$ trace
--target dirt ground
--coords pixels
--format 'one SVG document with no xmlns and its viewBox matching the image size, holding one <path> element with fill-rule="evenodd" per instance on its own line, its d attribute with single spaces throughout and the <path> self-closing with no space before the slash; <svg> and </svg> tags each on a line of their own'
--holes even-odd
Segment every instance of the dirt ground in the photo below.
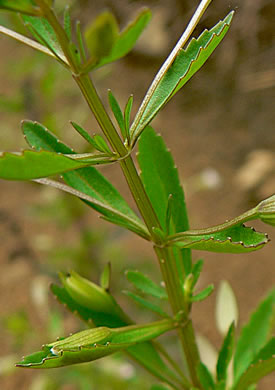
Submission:
<svg viewBox="0 0 275 390">
<path fill-rule="evenodd" d="M 275 8 L 271 1 L 231 1 L 215 0 L 195 35 L 207 26 L 211 26 L 231 9 L 236 9 L 236 15 L 232 28 L 225 40 L 204 67 L 167 106 L 152 125 L 161 133 L 174 156 L 186 193 L 191 228 L 212 226 L 241 213 L 275 192 L 275 123 L 274 100 L 275 72 L 274 65 L 275 55 L 272 16 Z M 75 219 L 69 228 L 61 227 L 50 221 L 42 222 L 30 212 L 33 202 L 40 204 L 44 193 L 39 185 L 0 181 L 0 291 L 0 310 L 2 318 L 24 307 L 36 329 L 43 329 L 44 315 L 38 309 L 31 293 L 34 279 L 47 284 L 55 277 L 47 266 L 46 250 L 47 238 L 59 246 L 77 236 L 79 228 L 104 229 L 104 224 L 90 211 L 79 221 Z M 111 89 L 124 105 L 130 93 L 134 94 L 134 113 L 153 76 L 176 41 L 192 12 L 192 1 L 169 1 L 147 1 L 155 15 L 152 24 L 134 52 L 125 59 L 95 76 L 101 96 L 106 100 L 107 88 Z M 238 299 L 241 323 L 245 322 L 258 301 L 274 286 L 275 230 L 256 222 L 254 227 L 269 234 L 271 241 L 264 249 L 250 254 L 230 255 L 194 252 L 194 259 L 205 258 L 205 264 L 201 286 L 213 283 L 217 286 L 222 279 L 229 281 Z M 146 2 L 120 0 L 89 3 L 81 0 L 82 11 L 77 7 L 73 8 L 75 15 L 85 22 L 90 14 L 102 8 L 102 4 L 111 8 L 123 26 L 135 10 Z M 194 309 L 194 326 L 217 347 L 222 343 L 214 322 L 215 294 Z M 0 107 L 2 121 L 1 130 L 6 120 L 12 136 L 0 136 L 1 149 L 18 150 L 19 124 L 22 114 L 10 114 Z M 153 257 L 150 246 L 140 239 L 121 233 L 111 227 L 111 235 L 118 235 L 127 256 L 134 252 L 135 259 Z M 17 371 L 13 375 L 0 377 L 1 388 L 7 390 L 30 390 L 31 372 Z M 4 69 L 0 67 L 0 79 L 4 81 L 0 88 L 0 94 L 4 95 L 22 87 L 22 81 L 4 73 Z M 0 46 L 8 60 L 29 50 L 1 37 Z M 18 359 L 18 351 L 10 334 L 5 329 L 1 338 L 1 355 L 7 354 Z M 129 200 L 129 195 L 122 176 L 114 167 L 108 168 L 104 167 L 103 171 Z M 27 106 L 24 118 L 40 120 L 43 115 L 39 102 L 34 101 L 31 110 Z M 95 121 L 81 111 L 78 118 L 64 117 L 64 122 L 70 119 L 80 123 L 83 117 L 85 127 L 96 129 Z M 83 102 L 76 92 L 58 103 L 80 106 Z M 271 390 L 275 385 L 275 376 L 270 376 L 259 384 L 259 390 Z M 127 265 L 118 265 L 118 272 Z M 56 108 L 49 103 L 47 110 Z M 148 273 L 154 268 L 150 264 Z"/>
</svg>

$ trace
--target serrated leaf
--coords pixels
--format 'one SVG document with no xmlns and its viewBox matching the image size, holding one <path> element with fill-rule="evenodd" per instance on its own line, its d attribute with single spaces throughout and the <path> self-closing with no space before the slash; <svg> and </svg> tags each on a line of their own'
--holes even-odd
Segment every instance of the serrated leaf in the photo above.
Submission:
<svg viewBox="0 0 275 390">
<path fill-rule="evenodd" d="M 34 36 L 41 44 L 45 46 L 55 54 L 59 58 L 63 61 L 67 63 L 67 60 L 60 45 L 54 30 L 50 23 L 45 18 L 25 15 L 22 15 L 22 20 L 23 18 L 24 23 L 29 29 Z"/>
<path fill-rule="evenodd" d="M 98 16 L 87 28 L 85 32 L 85 37 L 87 46 L 92 59 L 96 64 L 102 58 L 108 56 L 111 52 L 114 45 L 118 37 L 119 30 L 117 22 L 113 14 L 107 11 L 105 11 Z"/>
<path fill-rule="evenodd" d="M 72 159 L 61 154 L 53 153 L 55 152 L 41 151 L 37 152 L 32 150 L 26 150 L 19 154 L 8 153 L 6 152 L 0 155 L 0 178 L 8 180 L 30 180 L 63 173 L 72 170 L 78 169 L 91 164 L 89 163 Z"/>
<path fill-rule="evenodd" d="M 190 300 L 192 301 L 190 302 L 197 302 L 205 300 L 214 290 L 214 286 L 215 285 L 211 284 L 197 294 L 192 296 Z"/>
<path fill-rule="evenodd" d="M 228 282 L 224 280 L 220 284 L 217 292 L 215 314 L 217 327 L 221 334 L 225 335 L 233 322 L 237 325 L 238 319 L 238 306 L 236 297 L 233 290 L 231 286 Z"/>
<path fill-rule="evenodd" d="M 125 141 L 126 137 L 126 132 L 125 128 L 124 119 L 122 112 L 118 103 L 110 89 L 108 92 L 108 94 L 109 102 L 110 106 L 118 124 L 122 135 Z"/>
<path fill-rule="evenodd" d="M 162 299 L 166 299 L 168 298 L 165 289 L 155 283 L 147 276 L 141 273 L 140 271 L 136 271 L 128 270 L 126 274 L 128 281 L 132 283 L 137 289 L 146 294 L 151 295 L 157 298 Z"/>
<path fill-rule="evenodd" d="M 204 390 L 214 390 L 215 386 L 215 384 L 212 376 L 207 367 L 201 362 L 200 362 L 197 367 L 196 369 L 199 380 Z"/>
<path fill-rule="evenodd" d="M 25 357 L 16 365 L 21 367 L 44 368 L 51 368 L 58 367 L 85 362 L 92 361 L 111 354 L 118 351 L 125 349 L 132 345 L 153 339 L 175 327 L 173 321 L 169 319 L 168 319 L 144 325 L 132 325 L 120 328 L 114 328 L 100 327 L 82 331 L 66 338 L 44 346 L 42 351 Z"/>
<path fill-rule="evenodd" d="M 230 326 L 227 334 L 225 338 L 224 339 L 223 344 L 220 350 L 217 363 L 216 369 L 217 375 L 217 379 L 220 383 L 220 381 L 225 381 L 227 378 L 227 372 L 228 366 L 231 360 L 233 353 L 235 338 L 235 326 L 234 321 Z"/>
<path fill-rule="evenodd" d="M 7 10 L 19 12 L 31 15 L 35 15 L 39 14 L 39 8 L 35 6 L 35 3 L 31 0 L 0 0 L 0 9 L 5 9 Z"/>
<path fill-rule="evenodd" d="M 167 318 L 168 316 L 159 306 L 149 301 L 138 295 L 126 290 L 124 290 L 123 293 L 131 298 L 137 303 L 141 306 L 148 310 L 152 311 L 158 314 L 163 317 L 165 317 Z"/>
<path fill-rule="evenodd" d="M 192 230 L 176 234 L 167 238 L 168 245 L 175 245 L 181 248 L 189 248 L 193 249 L 224 253 L 242 253 L 254 251 L 262 248 L 266 244 L 268 243 L 268 238 L 266 234 L 257 232 L 252 228 L 245 226 L 241 223 L 225 228 L 221 225 L 221 230 L 218 226 L 214 228 L 196 230 L 192 231 Z"/>
<path fill-rule="evenodd" d="M 109 54 L 101 59 L 96 63 L 91 60 L 87 62 L 82 71 L 85 72 L 89 71 L 92 69 L 98 68 L 104 65 L 115 61 L 127 55 L 131 51 L 140 35 L 144 29 L 147 25 L 151 18 L 151 12 L 147 9 L 143 9 L 139 14 L 135 20 L 131 23 L 120 33 L 115 42 Z"/>
<path fill-rule="evenodd" d="M 221 41 L 227 32 L 233 16 L 233 11 L 226 18 L 215 25 L 210 31 L 206 30 L 196 39 L 192 39 L 186 49 L 180 49 L 172 63 L 165 62 L 163 66 L 153 82 L 145 97 L 135 118 L 130 130 L 130 132 L 133 146 L 140 134 L 151 121 L 157 113 L 178 90 L 199 70 Z"/>
<path fill-rule="evenodd" d="M 89 196 L 90 200 L 86 203 L 114 223 L 130 228 L 134 231 L 143 236 L 148 238 L 148 233 L 146 228 L 115 188 L 93 167 L 86 167 L 74 171 L 68 172 L 63 175 L 64 180 L 74 189 L 83 193 Z M 23 133 L 30 145 L 39 151 L 41 149 L 69 154 L 74 154 L 75 152 L 59 140 L 43 126 L 37 122 L 25 121 L 22 125 Z"/>
<path fill-rule="evenodd" d="M 273 289 L 269 295 L 263 300 L 252 314 L 248 323 L 243 328 L 236 347 L 236 351 L 234 359 L 234 383 L 237 383 L 241 376 L 253 361 L 266 342 L 274 324 L 275 296 L 275 290 Z"/>
<path fill-rule="evenodd" d="M 146 192 L 153 206 L 161 225 L 162 229 L 165 230 L 167 225 L 166 218 L 166 211 L 168 207 L 169 198 L 172 197 L 171 218 L 170 228 L 174 233 L 186 230 L 189 228 L 184 195 L 179 179 L 178 172 L 171 154 L 167 149 L 165 144 L 161 136 L 156 134 L 152 128 L 148 127 L 140 139 L 139 145 L 138 162 L 141 169 L 141 178 L 145 187 Z M 179 274 L 184 276 L 184 272 L 189 273 L 191 269 L 191 255 L 189 249 L 179 255 L 178 266 Z M 184 270 L 182 269 L 184 264 Z"/>
</svg>

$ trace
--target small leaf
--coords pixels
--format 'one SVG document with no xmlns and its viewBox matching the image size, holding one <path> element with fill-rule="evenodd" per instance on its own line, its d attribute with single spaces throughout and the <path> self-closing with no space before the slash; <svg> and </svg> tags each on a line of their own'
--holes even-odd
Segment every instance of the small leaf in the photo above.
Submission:
<svg viewBox="0 0 275 390">
<path fill-rule="evenodd" d="M 0 9 L 4 9 L 12 11 L 14 11 L 31 15 L 35 15 L 39 14 L 39 9 L 32 0 L 0 0 Z"/>
<path fill-rule="evenodd" d="M 126 139 L 126 133 L 125 129 L 124 118 L 122 112 L 118 103 L 110 89 L 108 92 L 108 94 L 109 102 L 110 106 L 118 124 L 122 135 L 124 140 Z"/>
<path fill-rule="evenodd" d="M 78 46 L 80 52 L 81 58 L 84 61 L 88 60 L 87 59 L 86 51 L 85 50 L 84 41 L 81 29 L 81 25 L 80 21 L 77 21 L 76 24 L 76 35 Z"/>
<path fill-rule="evenodd" d="M 89 143 L 96 149 L 98 150 L 98 147 L 97 143 L 94 141 L 93 137 L 89 135 L 90 134 L 79 125 L 72 121 L 70 122 L 76 131 Z M 99 150 L 100 151 L 102 152 L 102 150 Z"/>
<path fill-rule="evenodd" d="M 111 264 L 109 261 L 105 266 L 100 278 L 100 284 L 102 288 L 106 291 L 109 291 L 110 287 L 111 271 Z"/>
<path fill-rule="evenodd" d="M 201 384 L 202 385 L 204 390 L 214 390 L 215 386 L 215 384 L 212 376 L 207 367 L 201 362 L 200 362 L 196 370 L 197 370 L 197 374 Z"/>
<path fill-rule="evenodd" d="M 217 293 L 216 302 L 216 313 L 215 311 L 216 318 L 216 322 L 218 330 L 220 331 L 222 335 L 225 335 L 233 321 L 236 325 L 238 321 L 238 307 L 236 298 L 233 289 L 227 281 L 222 281 L 219 286 Z"/>
<path fill-rule="evenodd" d="M 141 171 L 141 178 L 145 187 L 146 192 L 154 208 L 163 230 L 167 227 L 166 212 L 168 206 L 169 199 L 172 195 L 171 220 L 169 226 L 175 233 L 189 229 L 187 213 L 183 189 L 180 184 L 179 175 L 171 154 L 168 150 L 161 136 L 156 134 L 152 128 L 148 127 L 143 133 L 139 143 L 138 161 Z M 189 249 L 183 252 L 179 252 L 177 266 L 182 279 L 184 274 L 188 274 L 191 270 L 191 255 Z"/>
<path fill-rule="evenodd" d="M 243 327 L 236 347 L 236 351 L 234 361 L 234 383 L 237 383 L 241 376 L 253 361 L 266 342 L 272 330 L 274 323 L 275 294 L 274 288 L 269 295 L 259 304 L 257 308 L 252 314 L 248 323 Z"/>
<path fill-rule="evenodd" d="M 124 112 L 124 120 L 126 133 L 126 137 L 128 141 L 128 144 L 130 141 L 130 136 L 129 132 L 130 126 L 130 118 L 133 102 L 133 95 L 130 95 L 130 96 L 126 104 Z"/>
<path fill-rule="evenodd" d="M 97 63 L 100 59 L 109 55 L 118 37 L 118 27 L 117 22 L 113 14 L 107 11 L 99 15 L 86 30 L 85 35 L 86 43 L 92 59 Z"/>
<path fill-rule="evenodd" d="M 159 286 L 155 283 L 148 277 L 141 273 L 142 272 L 129 270 L 126 273 L 126 274 L 128 281 L 132 283 L 137 289 L 146 294 L 151 295 L 157 298 L 162 299 L 168 299 L 167 294 L 165 290 L 160 286 Z"/>
<path fill-rule="evenodd" d="M 124 290 L 123 293 L 131 298 L 140 305 L 147 309 L 156 313 L 163 317 L 167 318 L 168 316 L 159 306 L 145 299 L 138 295 L 126 290 Z"/>
<path fill-rule="evenodd" d="M 128 228 L 132 227 L 134 231 L 143 236 L 148 238 L 148 232 L 145 226 L 114 187 L 94 168 L 90 167 L 86 167 L 75 171 L 68 172 L 63 175 L 64 180 L 74 189 L 89 196 L 90 200 L 86 203 L 114 223 Z M 29 144 L 38 151 L 42 149 L 68 154 L 75 154 L 73 150 L 59 140 L 43 126 L 37 122 L 27 121 L 22 122 L 22 130 Z M 62 189 L 59 183 L 51 183 Z"/>
<path fill-rule="evenodd" d="M 206 229 L 185 231 L 185 232 L 176 234 L 167 238 L 167 245 L 175 245 L 181 248 L 189 248 L 193 249 L 224 253 L 242 253 L 254 251 L 262 248 L 266 244 L 268 243 L 268 238 L 266 234 L 257 232 L 252 228 L 245 226 L 241 223 L 228 227 L 224 227 L 224 224 L 212 228 Z"/>
<path fill-rule="evenodd" d="M 104 138 L 101 135 L 95 134 L 93 138 L 95 143 L 96 143 L 97 147 L 97 149 L 108 154 L 112 154 L 112 153 Z"/>
<path fill-rule="evenodd" d="M 50 176 L 50 175 L 61 174 L 67 171 L 78 169 L 85 166 L 90 165 L 90 163 L 74 160 L 61 154 L 45 151 L 40 151 L 38 152 L 30 150 L 26 150 L 20 154 L 5 153 L 0 156 L 0 178 L 8 180 L 30 180 Z"/>
<path fill-rule="evenodd" d="M 149 124 L 157 113 L 178 90 L 199 70 L 221 41 L 227 32 L 233 17 L 232 11 L 223 21 L 221 21 L 209 31 L 205 30 L 197 39 L 192 39 L 186 49 L 180 49 L 172 63 L 167 60 L 156 77 L 146 95 L 135 118 L 130 130 L 130 132 L 133 146 L 141 133 Z"/>
<path fill-rule="evenodd" d="M 227 379 L 227 372 L 228 366 L 231 360 L 233 353 L 235 338 L 235 328 L 234 321 L 230 326 L 227 334 L 224 340 L 223 344 L 219 353 L 216 370 L 217 374 L 217 379 L 219 382 Z"/>
<path fill-rule="evenodd" d="M 212 284 L 208 286 L 207 287 L 197 294 L 192 296 L 190 300 L 192 301 L 190 302 L 196 302 L 205 300 L 207 297 L 211 295 L 214 290 L 214 285 Z"/>
<path fill-rule="evenodd" d="M 85 362 L 92 361 L 111 354 L 135 344 L 150 340 L 176 327 L 171 319 L 166 319 L 161 321 L 156 322 L 145 325 L 132 325 L 120 328 L 115 328 L 99 327 L 82 331 L 66 338 L 44 346 L 42 351 L 26 357 L 16 365 L 22 367 L 43 368 L 49 368 L 58 367 Z"/>
<path fill-rule="evenodd" d="M 192 287 L 194 288 L 200 276 L 203 266 L 204 261 L 201 259 L 200 259 L 193 265 L 192 270 L 193 280 Z"/>
<path fill-rule="evenodd" d="M 36 39 L 43 45 L 48 47 L 58 58 L 62 59 L 62 61 L 67 62 L 66 58 L 60 45 L 54 30 L 48 21 L 44 18 L 25 15 L 22 16 L 24 23 L 29 29 Z"/>
<path fill-rule="evenodd" d="M 72 41 L 72 28 L 71 24 L 70 7 L 68 6 L 66 6 L 64 12 L 64 29 L 66 33 L 69 40 L 70 41 Z"/>
</svg>

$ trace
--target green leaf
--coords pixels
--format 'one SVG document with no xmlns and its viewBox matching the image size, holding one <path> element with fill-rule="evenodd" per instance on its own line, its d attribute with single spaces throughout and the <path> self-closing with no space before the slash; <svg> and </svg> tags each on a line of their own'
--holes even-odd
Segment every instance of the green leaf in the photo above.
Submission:
<svg viewBox="0 0 275 390">
<path fill-rule="evenodd" d="M 195 263 L 194 264 L 192 268 L 192 273 L 193 277 L 192 286 L 194 288 L 199 278 L 203 267 L 204 261 L 201 259 L 200 259 Z"/>
<path fill-rule="evenodd" d="M 275 195 L 273 195 L 259 203 L 257 207 L 256 208 L 258 218 L 260 218 L 262 222 L 275 226 Z"/>
<path fill-rule="evenodd" d="M 151 12 L 147 9 L 143 9 L 139 14 L 136 19 L 125 28 L 119 35 L 114 43 L 110 52 L 107 56 L 101 58 L 98 62 L 94 62 L 93 58 L 84 65 L 83 72 L 87 72 L 94 68 L 98 68 L 104 65 L 115 61 L 127 55 L 131 51 L 140 35 L 144 29 L 147 25 L 151 18 Z"/>
<path fill-rule="evenodd" d="M 262 248 L 266 244 L 268 243 L 268 238 L 266 234 L 256 232 L 253 228 L 247 227 L 240 223 L 224 229 L 222 224 L 220 230 L 218 226 L 214 228 L 196 230 L 192 230 L 176 234 L 167 238 L 168 245 L 175 245 L 182 248 L 187 248 L 224 253 L 242 253 L 254 251 Z"/>
<path fill-rule="evenodd" d="M 129 144 L 130 142 L 130 137 L 129 133 L 130 125 L 130 118 L 133 102 L 133 95 L 130 95 L 130 96 L 126 104 L 124 112 L 124 120 L 126 133 L 126 137 Z"/>
<path fill-rule="evenodd" d="M 146 228 L 115 188 L 93 167 L 88 167 L 65 173 L 63 177 L 66 183 L 76 190 L 82 192 L 95 200 L 85 201 L 88 205 L 105 216 L 108 220 L 134 231 L 143 236 L 148 238 L 148 233 Z M 42 149 L 52 151 L 68 154 L 75 154 L 73 150 L 60 141 L 42 125 L 36 122 L 28 121 L 24 121 L 22 124 L 23 133 L 26 138 L 28 143 L 38 151 Z"/>
<path fill-rule="evenodd" d="M 204 390 L 214 390 L 215 386 L 215 384 L 212 376 L 207 367 L 206 367 L 201 361 L 196 368 L 198 377 L 201 384 Z"/>
<path fill-rule="evenodd" d="M 102 273 L 100 277 L 100 284 L 102 288 L 106 291 L 109 291 L 110 287 L 111 273 L 111 264 L 109 261 L 105 266 Z"/>
<path fill-rule="evenodd" d="M 128 281 L 132 283 L 137 289 L 146 294 L 151 295 L 157 298 L 162 299 L 166 299 L 168 298 L 165 289 L 155 283 L 148 277 L 141 273 L 142 272 L 129 270 L 125 272 L 127 273 L 126 274 Z"/>
<path fill-rule="evenodd" d="M 5 9 L 7 10 L 19 12 L 31 15 L 35 15 L 39 14 L 39 8 L 35 6 L 35 3 L 31 0 L 0 0 L 0 9 Z"/>
<path fill-rule="evenodd" d="M 62 49 L 58 41 L 57 37 L 53 28 L 47 20 L 47 19 L 39 17 L 24 15 L 22 15 L 22 20 L 23 18 L 24 23 L 29 29 L 34 36 L 41 44 L 45 46 L 54 53 L 56 57 L 67 63 L 66 57 L 65 57 Z"/>
<path fill-rule="evenodd" d="M 93 138 L 96 145 L 97 145 L 97 149 L 108 154 L 112 154 L 112 153 L 104 138 L 101 135 L 95 134 Z"/>
<path fill-rule="evenodd" d="M 207 287 L 197 294 L 192 296 L 190 300 L 192 301 L 190 302 L 196 302 L 205 300 L 214 290 L 214 285 L 212 284 L 208 286 Z"/>
<path fill-rule="evenodd" d="M 228 332 L 224 340 L 223 344 L 219 353 L 216 369 L 217 375 L 217 379 L 219 382 L 227 379 L 227 372 L 228 366 L 231 360 L 233 353 L 235 338 L 235 326 L 234 321 L 229 328 Z"/>
<path fill-rule="evenodd" d="M 96 63 L 102 58 L 108 56 L 111 52 L 114 45 L 118 37 L 119 31 L 117 22 L 113 14 L 107 11 L 99 15 L 85 31 L 85 37 L 87 46 L 92 59 Z"/>
<path fill-rule="evenodd" d="M 165 144 L 161 136 L 156 134 L 152 128 L 148 127 L 140 139 L 139 146 L 138 161 L 141 171 L 141 178 L 145 187 L 146 192 L 153 206 L 161 225 L 162 229 L 165 230 L 167 225 L 166 216 L 166 211 L 168 207 L 169 197 L 172 203 L 170 228 L 174 233 L 186 230 L 189 228 L 184 195 L 179 179 L 178 172 L 171 154 L 167 149 Z M 179 256 L 178 267 L 180 275 L 184 275 L 184 272 L 189 273 L 191 269 L 191 255 L 189 249 Z M 184 263 L 184 270 L 182 269 Z"/>
<path fill-rule="evenodd" d="M 120 328 L 113 328 L 101 327 L 85 330 L 68 337 L 49 344 L 44 345 L 43 350 L 34 354 L 24 357 L 22 361 L 16 365 L 21 367 L 44 368 L 51 368 L 58 367 L 85 362 L 92 361 L 127 348 L 132 345 L 150 340 L 176 327 L 171 319 L 166 319 L 161 321 L 156 322 L 145 325 L 132 325 Z"/>
<path fill-rule="evenodd" d="M 163 317 L 165 317 L 167 318 L 168 316 L 159 306 L 145 299 L 138 295 L 126 290 L 124 290 L 123 293 L 131 298 L 140 305 L 147 309 L 156 313 Z"/>
<path fill-rule="evenodd" d="M 50 176 L 50 175 L 61 174 L 67 171 L 78 169 L 85 166 L 90 165 L 93 161 L 87 163 L 80 160 L 72 159 L 61 154 L 53 153 L 55 152 L 41 151 L 37 152 L 32 150 L 26 150 L 19 154 L 8 153 L 6 152 L 0 156 L 0 178 L 8 180 L 30 180 Z"/>
<path fill-rule="evenodd" d="M 142 103 L 131 127 L 130 132 L 133 146 L 140 134 L 151 121 L 157 113 L 180 88 L 199 70 L 221 41 L 227 32 L 233 16 L 233 11 L 222 21 L 221 21 L 209 31 L 205 30 L 197 39 L 192 39 L 186 49 L 180 49 L 172 63 L 165 62 L 152 84 Z"/>
<path fill-rule="evenodd" d="M 70 7 L 68 6 L 66 6 L 64 12 L 64 29 L 70 42 L 72 41 L 72 28 L 71 24 Z"/>
<path fill-rule="evenodd" d="M 252 314 L 248 323 L 243 328 L 236 347 L 236 351 L 234 361 L 234 383 L 237 383 L 242 375 L 253 361 L 266 342 L 274 325 L 275 301 L 275 289 L 273 289 L 269 295 L 263 300 Z"/>
<path fill-rule="evenodd" d="M 108 94 L 109 102 L 110 106 L 118 124 L 122 135 L 124 140 L 126 139 L 126 133 L 125 129 L 124 118 L 122 112 L 118 103 L 110 89 L 108 92 Z"/>
<path fill-rule="evenodd" d="M 169 389 L 165 386 L 161 385 L 154 385 L 149 389 L 152 390 L 167 390 Z"/>
<path fill-rule="evenodd" d="M 89 143 L 96 149 L 98 150 L 98 147 L 97 143 L 94 140 L 92 136 L 90 136 L 90 134 L 79 125 L 72 121 L 70 123 L 79 134 Z M 100 151 L 102 152 L 102 150 L 99 150 Z"/>
</svg>

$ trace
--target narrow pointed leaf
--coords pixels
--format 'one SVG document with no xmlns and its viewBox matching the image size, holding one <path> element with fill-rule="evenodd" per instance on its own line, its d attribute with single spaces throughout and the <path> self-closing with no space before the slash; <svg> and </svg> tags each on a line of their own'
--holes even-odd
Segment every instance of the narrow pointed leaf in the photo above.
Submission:
<svg viewBox="0 0 275 390">
<path fill-rule="evenodd" d="M 70 10 L 69 6 L 67 6 L 65 7 L 64 16 L 64 29 L 66 33 L 69 40 L 70 41 L 72 41 L 72 30 L 71 21 Z"/>
<path fill-rule="evenodd" d="M 203 387 L 204 390 L 214 390 L 215 388 L 215 384 L 212 376 L 207 367 L 201 362 L 200 362 L 197 367 L 197 374 L 200 382 Z"/>
<path fill-rule="evenodd" d="M 203 267 L 204 261 L 201 259 L 200 259 L 193 265 L 192 269 L 192 273 L 193 277 L 192 287 L 194 288 L 199 278 Z"/>
<path fill-rule="evenodd" d="M 270 294 L 262 301 L 252 315 L 248 323 L 243 328 L 236 347 L 236 351 L 234 359 L 234 383 L 237 383 L 241 376 L 253 361 L 266 342 L 271 332 L 274 325 L 275 305 L 275 290 L 272 290 Z"/>
<path fill-rule="evenodd" d="M 97 149 L 108 154 L 112 154 L 112 153 L 104 138 L 101 135 L 95 134 L 93 138 L 97 146 Z"/>
<path fill-rule="evenodd" d="M 128 281 L 132 283 L 137 289 L 146 294 L 151 295 L 157 298 L 162 299 L 166 299 L 168 298 L 165 289 L 155 283 L 148 277 L 141 273 L 142 272 L 129 270 L 126 273 L 126 274 Z"/>
<path fill-rule="evenodd" d="M 98 146 L 96 142 L 94 140 L 92 136 L 90 136 L 90 134 L 79 125 L 72 121 L 71 122 L 71 123 L 75 130 L 89 143 L 96 149 L 98 150 Z M 101 149 L 100 151 L 102 151 Z"/>
<path fill-rule="evenodd" d="M 134 300 L 137 303 L 141 306 L 148 310 L 152 311 L 158 314 L 163 317 L 165 317 L 167 318 L 168 316 L 159 306 L 149 301 L 138 295 L 126 290 L 124 290 L 123 293 Z"/>
<path fill-rule="evenodd" d="M 130 118 L 133 102 L 133 95 L 130 95 L 130 96 L 125 107 L 124 114 L 124 120 L 126 132 L 126 136 L 129 143 L 130 137 L 129 133 L 130 125 Z"/>
<path fill-rule="evenodd" d="M 227 372 L 228 366 L 231 360 L 233 353 L 235 338 L 235 328 L 234 321 L 229 328 L 228 332 L 224 340 L 223 344 L 219 353 L 216 370 L 217 374 L 217 379 L 218 381 L 222 381 L 227 379 Z"/>
<path fill-rule="evenodd" d="M 110 106 L 118 124 L 122 135 L 125 140 L 126 138 L 126 134 L 125 129 L 124 118 L 122 112 L 118 103 L 110 89 L 108 93 L 109 102 Z"/>
<path fill-rule="evenodd" d="M 85 362 L 92 361 L 111 354 L 141 342 L 150 340 L 174 328 L 174 322 L 169 319 L 144 325 L 133 325 L 120 328 L 115 328 L 99 327 L 82 331 L 66 338 L 44 346 L 42 351 L 26 357 L 16 365 L 22 367 L 43 368 L 51 368 L 58 367 Z"/>
<path fill-rule="evenodd" d="M 178 172 L 171 154 L 167 149 L 165 144 L 161 136 L 156 134 L 152 128 L 148 127 L 143 133 L 139 143 L 138 161 L 141 171 L 141 178 L 144 184 L 147 193 L 160 222 L 162 229 L 165 229 L 167 224 L 166 219 L 166 212 L 168 205 L 169 197 L 172 196 L 171 219 L 170 227 L 174 233 L 187 230 L 189 227 L 184 195 L 183 190 L 180 184 Z M 182 254 L 179 254 L 178 268 L 180 275 L 184 275 L 184 272 L 189 273 L 191 269 L 191 255 L 189 250 L 185 250 Z M 181 269 L 184 264 L 184 270 Z"/>
<path fill-rule="evenodd" d="M 90 200 L 86 203 L 111 221 L 116 224 L 120 224 L 126 226 L 132 227 L 134 231 L 138 231 L 143 237 L 148 237 L 147 229 L 137 216 L 118 192 L 94 167 L 88 167 L 65 173 L 63 177 L 66 183 L 76 190 L 88 195 Z M 52 151 L 69 154 L 75 154 L 73 150 L 59 140 L 43 126 L 37 122 L 25 121 L 22 125 L 23 133 L 30 145 L 38 151 L 42 149 Z"/>
<path fill-rule="evenodd" d="M 175 245 L 182 248 L 187 248 L 224 253 L 242 253 L 254 251 L 262 248 L 266 244 L 268 243 L 268 238 L 266 234 L 257 232 L 252 228 L 246 227 L 242 224 L 238 224 L 215 232 L 214 229 L 205 229 L 183 232 L 170 237 L 168 237 L 168 245 Z"/>
<path fill-rule="evenodd" d="M 0 9 L 5 9 L 7 10 L 14 11 L 31 15 L 35 15 L 39 14 L 39 9 L 35 5 L 34 1 L 30 0 L 0 0 Z"/>
<path fill-rule="evenodd" d="M 159 78 L 154 80 L 152 86 L 147 93 L 131 127 L 130 132 L 133 145 L 140 134 L 151 121 L 157 113 L 178 90 L 199 70 L 221 41 L 227 32 L 233 16 L 232 12 L 222 21 L 221 21 L 209 31 L 205 30 L 197 39 L 192 39 L 186 49 L 181 49 L 178 53 L 173 63 L 167 69 L 163 69 Z"/>
<path fill-rule="evenodd" d="M 61 174 L 67 171 L 78 169 L 85 166 L 90 165 L 90 163 L 78 161 L 57 153 L 45 151 L 41 151 L 37 152 L 32 150 L 26 150 L 20 154 L 4 153 L 0 156 L 0 178 L 8 180 L 28 180 L 35 179 L 57 174 Z"/>
<path fill-rule="evenodd" d="M 63 51 L 59 43 L 55 33 L 52 27 L 48 21 L 44 18 L 25 15 L 22 16 L 24 22 L 27 27 L 30 27 L 30 31 L 34 34 L 36 39 L 43 45 L 47 44 L 46 45 L 57 57 L 62 59 L 65 62 L 67 62 L 66 58 L 63 53 Z"/>
<path fill-rule="evenodd" d="M 107 291 L 109 291 L 110 287 L 111 273 L 111 264 L 109 261 L 105 266 L 102 273 L 100 277 L 100 284 L 103 289 Z"/>
<path fill-rule="evenodd" d="M 207 287 L 197 294 L 192 296 L 191 299 L 192 302 L 197 302 L 205 300 L 214 290 L 214 285 L 212 284 L 208 286 Z"/>
</svg>

